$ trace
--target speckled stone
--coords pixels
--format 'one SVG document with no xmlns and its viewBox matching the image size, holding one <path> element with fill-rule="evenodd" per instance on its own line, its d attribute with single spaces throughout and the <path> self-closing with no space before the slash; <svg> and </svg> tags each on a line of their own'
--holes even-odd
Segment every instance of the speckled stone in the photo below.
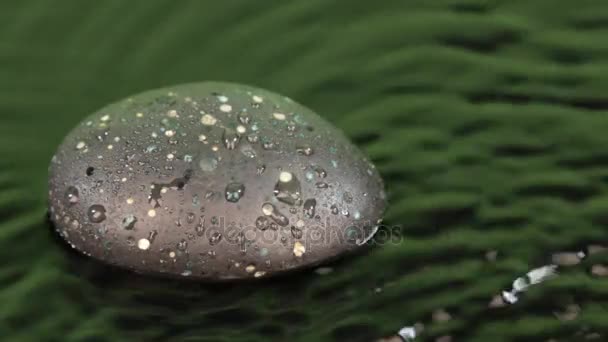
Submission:
<svg viewBox="0 0 608 342">
<path fill-rule="evenodd" d="M 49 193 L 50 216 L 58 233 L 76 250 L 104 262 L 144 273 L 152 273 L 212 280 L 258 278 L 317 264 L 364 245 L 375 233 L 386 204 L 382 181 L 376 169 L 340 131 L 310 110 L 286 97 L 259 88 L 227 83 L 200 83 L 182 85 L 145 92 L 107 106 L 87 118 L 68 134 L 50 164 Z"/>
</svg>

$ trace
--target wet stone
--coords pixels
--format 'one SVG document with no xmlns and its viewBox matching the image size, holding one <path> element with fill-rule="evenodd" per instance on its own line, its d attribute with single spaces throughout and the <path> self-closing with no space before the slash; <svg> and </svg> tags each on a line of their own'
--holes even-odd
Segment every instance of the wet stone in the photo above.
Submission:
<svg viewBox="0 0 608 342">
<path fill-rule="evenodd" d="M 221 280 L 269 277 L 276 274 L 317 265 L 343 254 L 362 248 L 373 235 L 386 205 L 382 181 L 376 169 L 340 131 L 309 109 L 283 96 L 266 90 L 242 85 L 210 82 L 177 86 L 145 92 L 106 106 L 87 118 L 67 135 L 51 161 L 49 181 L 49 208 L 62 215 L 50 215 L 56 230 L 69 245 L 86 255 L 106 263 L 144 273 L 213 281 Z"/>
</svg>

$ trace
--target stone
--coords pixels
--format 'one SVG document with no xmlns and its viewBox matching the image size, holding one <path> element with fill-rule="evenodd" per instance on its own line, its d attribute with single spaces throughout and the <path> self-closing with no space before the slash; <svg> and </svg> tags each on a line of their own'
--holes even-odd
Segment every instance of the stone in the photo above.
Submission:
<svg viewBox="0 0 608 342">
<path fill-rule="evenodd" d="M 69 133 L 57 150 L 49 169 L 49 213 L 56 230 L 74 249 L 102 262 L 143 273 L 211 280 L 260 278 L 320 264 L 366 245 L 377 229 L 386 205 L 383 183 L 374 165 L 334 126 L 310 110 L 286 97 L 261 89 L 237 84 L 206 82 L 181 85 L 141 93 L 107 106 L 85 119 Z"/>
</svg>

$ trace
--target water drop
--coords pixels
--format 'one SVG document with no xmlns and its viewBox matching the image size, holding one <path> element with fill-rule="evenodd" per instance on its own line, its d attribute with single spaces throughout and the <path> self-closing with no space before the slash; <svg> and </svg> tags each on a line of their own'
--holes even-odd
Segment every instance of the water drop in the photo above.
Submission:
<svg viewBox="0 0 608 342">
<path fill-rule="evenodd" d="M 243 196 L 245 190 L 245 186 L 243 184 L 239 183 L 230 183 L 226 186 L 225 193 L 225 197 L 227 201 L 232 202 L 238 202 L 241 197 Z"/>
<path fill-rule="evenodd" d="M 272 204 L 267 202 L 262 205 L 262 211 L 264 215 L 268 216 L 277 224 L 281 226 L 287 226 L 289 222 L 289 219 L 278 211 L 278 209 Z"/>
<path fill-rule="evenodd" d="M 79 200 L 79 193 L 76 187 L 71 186 L 67 188 L 65 195 L 66 199 L 70 205 L 75 205 Z"/>
<path fill-rule="evenodd" d="M 199 221 L 195 228 L 195 232 L 196 232 L 198 236 L 202 236 L 204 234 L 205 230 L 205 226 L 204 224 L 205 218 L 204 216 L 200 216 L 199 219 Z"/>
<path fill-rule="evenodd" d="M 129 230 L 133 229 L 137 221 L 137 218 L 133 215 L 127 215 L 122 221 L 122 227 L 125 229 Z"/>
<path fill-rule="evenodd" d="M 256 228 L 262 230 L 262 231 L 267 230 L 270 226 L 271 223 L 269 219 L 265 216 L 259 216 L 256 220 L 255 222 Z"/>
<path fill-rule="evenodd" d="M 232 150 L 235 149 L 239 142 L 240 138 L 240 136 L 234 130 L 229 128 L 225 128 L 222 135 L 222 140 L 224 145 L 228 150 Z"/>
<path fill-rule="evenodd" d="M 244 144 L 246 145 L 241 146 L 240 150 L 242 154 L 249 158 L 255 158 L 257 155 L 254 148 L 250 145 L 248 144 Z"/>
<path fill-rule="evenodd" d="M 336 215 L 340 212 L 339 211 L 338 207 L 334 204 L 335 205 L 331 205 L 330 210 L 332 214 Z"/>
<path fill-rule="evenodd" d="M 217 244 L 221 241 L 222 237 L 222 234 L 216 231 L 216 232 L 213 233 L 209 239 L 209 242 L 212 246 Z"/>
<path fill-rule="evenodd" d="M 314 199 L 307 199 L 304 203 L 303 207 L 303 211 L 307 218 L 313 218 L 315 214 L 316 202 L 316 200 Z"/>
<path fill-rule="evenodd" d="M 241 123 L 245 125 L 249 124 L 250 120 L 250 117 L 246 111 L 241 111 L 237 116 L 238 119 Z"/>
<path fill-rule="evenodd" d="M 148 239 L 143 238 L 139 240 L 137 244 L 139 249 L 144 250 L 150 249 L 149 248 L 151 243 L 150 242 Z"/>
<path fill-rule="evenodd" d="M 251 143 L 257 143 L 257 142 L 259 139 L 258 135 L 256 134 L 251 134 L 247 136 L 247 140 Z"/>
<path fill-rule="evenodd" d="M 266 166 L 262 164 L 260 165 L 258 165 L 256 169 L 256 174 L 258 175 L 262 175 L 264 172 L 266 168 Z"/>
<path fill-rule="evenodd" d="M 105 216 L 106 211 L 104 206 L 100 205 L 93 205 L 89 208 L 88 213 L 88 217 L 90 222 L 97 223 L 103 222 L 106 218 L 106 214 Z"/>
<path fill-rule="evenodd" d="M 292 173 L 284 171 L 280 173 L 278 181 L 275 186 L 274 193 L 275 197 L 280 201 L 290 205 L 293 205 L 300 200 L 300 192 L 301 190 L 300 183 L 296 177 Z"/>
<path fill-rule="evenodd" d="M 297 153 L 302 154 L 300 155 L 310 156 L 314 153 L 313 148 L 307 145 L 300 145 L 302 146 L 297 146 L 296 149 Z"/>
<path fill-rule="evenodd" d="M 298 239 L 302 238 L 303 234 L 302 230 L 294 226 L 292 226 L 291 229 L 291 233 L 294 238 Z"/>
<path fill-rule="evenodd" d="M 185 239 L 182 239 L 177 245 L 177 249 L 181 251 L 185 251 L 187 248 L 188 243 L 187 242 Z"/>
<path fill-rule="evenodd" d="M 315 184 L 317 188 L 321 189 L 325 189 L 328 188 L 328 184 L 324 182 L 318 182 Z"/>
<path fill-rule="evenodd" d="M 193 223 L 195 219 L 195 214 L 191 212 L 187 214 L 186 219 L 189 224 Z"/>
</svg>

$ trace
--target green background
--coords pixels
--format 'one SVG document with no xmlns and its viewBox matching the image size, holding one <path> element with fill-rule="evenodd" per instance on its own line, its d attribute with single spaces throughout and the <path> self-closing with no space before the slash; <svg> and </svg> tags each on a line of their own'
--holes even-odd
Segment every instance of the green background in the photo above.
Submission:
<svg viewBox="0 0 608 342">
<path fill-rule="evenodd" d="M 608 2 L 593 0 L 532 0 L 476 1 L 454 0 L 339 1 L 319 0 L 283 1 L 123 1 L 92 1 L 4 0 L 0 4 L 0 341 L 157 341 L 370 341 L 395 334 L 401 327 L 419 322 L 426 324 L 421 342 L 449 334 L 457 341 L 576 341 L 593 332 L 608 336 L 608 278 L 592 277 L 589 266 L 608 261 L 607 255 L 595 254 L 577 266 L 561 270 L 559 277 L 534 288 L 515 306 L 489 310 L 487 302 L 520 275 L 547 262 L 553 252 L 578 250 L 588 245 L 608 242 Z M 255 283 L 211 285 L 142 278 L 102 267 L 65 250 L 45 223 L 47 166 L 62 137 L 85 116 L 108 103 L 138 92 L 171 84 L 207 80 L 247 83 L 282 93 L 314 109 L 346 132 L 375 162 L 385 179 L 390 201 L 385 223 L 401 228 L 403 239 L 331 265 L 333 272 L 322 276 L 311 271 Z M 576 302 L 582 312 L 572 321 L 562 322 L 553 314 Z M 432 313 L 442 307 L 453 316 L 449 322 L 432 322 Z M 496 262 L 487 261 L 484 254 L 495 249 L 499 253 Z"/>
</svg>

